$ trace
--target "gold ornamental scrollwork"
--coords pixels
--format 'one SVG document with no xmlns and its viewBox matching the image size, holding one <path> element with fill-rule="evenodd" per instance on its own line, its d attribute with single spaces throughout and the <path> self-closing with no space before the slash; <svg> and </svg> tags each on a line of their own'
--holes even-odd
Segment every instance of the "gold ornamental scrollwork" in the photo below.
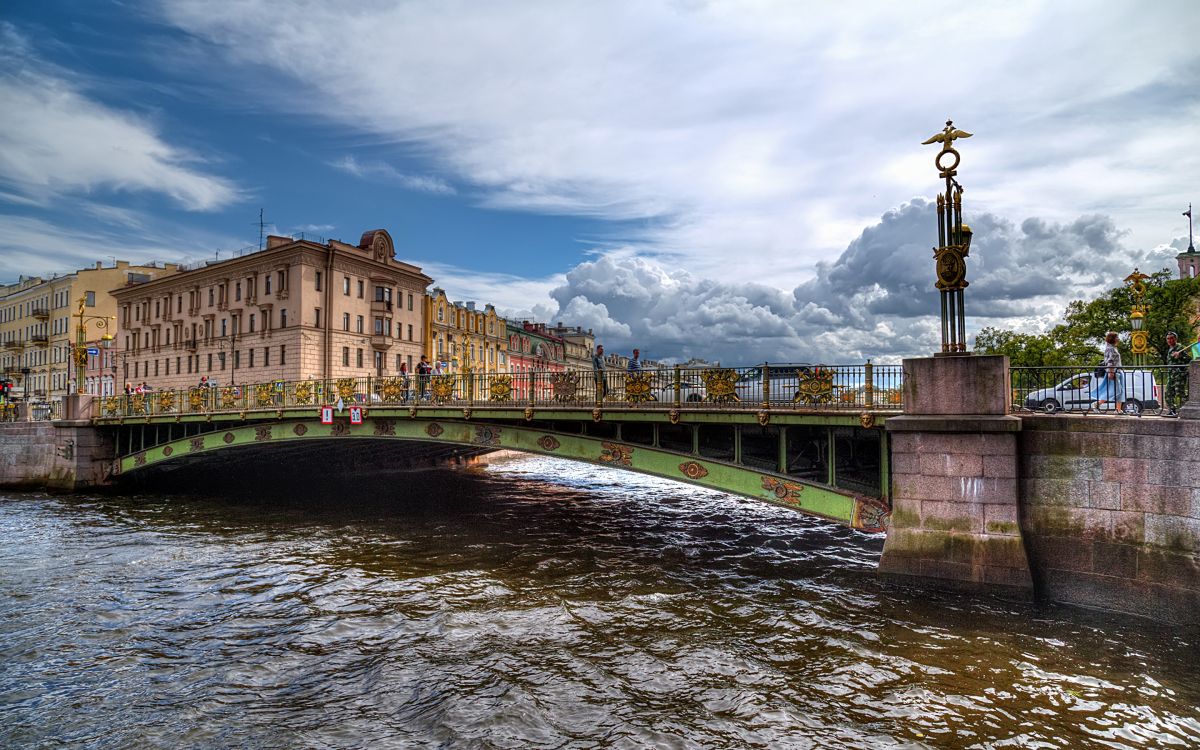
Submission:
<svg viewBox="0 0 1200 750">
<path fill-rule="evenodd" d="M 188 395 L 188 409 L 192 412 L 199 412 L 205 410 L 206 393 L 207 389 L 194 388 L 189 390 Z"/>
<path fill-rule="evenodd" d="M 719 403 L 737 402 L 741 400 L 737 394 L 735 385 L 739 378 L 737 371 L 729 368 L 715 368 L 702 371 L 700 376 L 705 385 L 708 400 Z"/>
<path fill-rule="evenodd" d="M 1146 331 L 1142 330 L 1138 330 L 1131 333 L 1131 352 L 1134 354 L 1145 354 L 1149 351 L 1148 340 L 1148 335 Z"/>
<path fill-rule="evenodd" d="M 304 381 L 295 385 L 293 392 L 293 399 L 296 405 L 308 405 L 313 403 L 314 389 L 314 384 L 310 381 Z"/>
<path fill-rule="evenodd" d="M 174 391 L 163 391 L 158 394 L 157 403 L 158 412 L 170 412 L 175 408 L 176 402 L 176 395 Z"/>
<path fill-rule="evenodd" d="M 559 403 L 571 402 L 578 398 L 579 382 L 579 373 L 574 371 L 551 373 L 550 378 L 553 400 Z"/>
<path fill-rule="evenodd" d="M 384 402 L 395 402 L 402 399 L 407 389 L 406 379 L 398 377 L 390 377 L 383 379 L 381 387 L 381 396 Z"/>
<path fill-rule="evenodd" d="M 633 372 L 626 375 L 625 391 L 627 400 L 633 403 L 641 403 L 658 400 L 652 392 L 654 373 L 647 371 L 645 372 Z"/>
<path fill-rule="evenodd" d="M 443 404 L 453 397 L 455 378 L 453 375 L 437 375 L 432 377 L 431 388 L 432 398 L 436 403 Z"/>
<path fill-rule="evenodd" d="M 237 395 L 234 387 L 223 387 L 220 392 L 220 404 L 222 409 L 229 409 L 233 408 L 236 402 Z"/>
<path fill-rule="evenodd" d="M 353 378 L 341 378 L 336 381 L 336 389 L 339 397 L 345 401 L 351 400 L 355 394 L 356 388 L 356 380 Z"/>
<path fill-rule="evenodd" d="M 833 403 L 835 387 L 833 383 L 834 370 L 826 367 L 818 366 L 809 370 L 796 370 L 798 381 L 798 387 L 797 392 L 793 398 L 794 403 L 808 404 L 812 405 Z"/>
<path fill-rule="evenodd" d="M 510 400 L 512 396 L 512 376 L 508 374 L 502 374 L 493 376 L 489 385 L 489 400 L 501 402 Z"/>
<path fill-rule="evenodd" d="M 269 405 L 273 400 L 272 384 L 256 384 L 254 387 L 256 405 L 261 406 Z"/>
</svg>

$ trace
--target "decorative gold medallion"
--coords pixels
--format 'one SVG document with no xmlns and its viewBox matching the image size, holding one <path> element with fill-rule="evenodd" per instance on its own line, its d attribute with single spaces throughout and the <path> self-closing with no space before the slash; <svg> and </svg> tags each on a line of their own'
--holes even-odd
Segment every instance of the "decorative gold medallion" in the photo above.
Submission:
<svg viewBox="0 0 1200 750">
<path fill-rule="evenodd" d="M 512 391 L 512 375 L 504 374 L 492 376 L 489 386 L 489 399 L 492 401 L 506 401 L 511 399 Z"/>
<path fill-rule="evenodd" d="M 700 375 L 705 385 L 708 400 L 719 403 L 737 402 L 741 400 L 737 394 L 735 385 L 739 378 L 737 371 L 729 368 L 715 368 L 702 371 Z"/>
<path fill-rule="evenodd" d="M 560 403 L 575 401 L 578 397 L 579 385 L 579 373 L 574 371 L 550 374 L 550 380 L 553 400 Z"/>
<path fill-rule="evenodd" d="M 646 371 L 644 372 L 634 372 L 626 375 L 625 391 L 627 400 L 632 403 L 639 403 L 658 400 L 652 392 L 653 382 L 653 372 Z"/>
</svg>

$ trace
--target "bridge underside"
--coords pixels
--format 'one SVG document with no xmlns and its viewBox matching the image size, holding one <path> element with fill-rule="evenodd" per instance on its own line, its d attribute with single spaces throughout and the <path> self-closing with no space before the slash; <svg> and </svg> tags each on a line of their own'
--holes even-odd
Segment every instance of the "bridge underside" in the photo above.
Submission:
<svg viewBox="0 0 1200 750">
<path fill-rule="evenodd" d="M 114 462 L 113 475 L 127 476 L 155 468 L 156 473 L 190 465 L 268 462 L 277 468 L 298 461 L 328 461 L 331 472 L 352 474 L 357 465 L 377 472 L 391 468 L 413 468 L 504 449 L 547 455 L 673 479 L 778 504 L 866 531 L 885 530 L 890 513 L 880 488 L 847 476 L 847 485 L 861 484 L 863 492 L 816 481 L 809 477 L 835 478 L 839 443 L 825 427 L 819 433 L 830 437 L 825 444 L 799 428 L 726 426 L 730 444 L 725 445 L 724 432 L 704 433 L 687 425 L 613 424 L 586 434 L 597 425 L 509 423 L 441 419 L 400 419 L 372 416 L 355 425 L 342 418 L 329 425 L 312 419 L 271 420 L 255 423 L 155 425 L 122 426 L 115 439 L 122 455 Z M 879 443 L 881 431 L 865 431 L 868 445 L 860 447 L 878 474 L 886 460 L 886 448 Z M 351 442 L 357 447 L 353 451 L 320 449 L 322 445 Z M 839 451 L 853 454 L 857 444 L 843 440 Z M 349 457 L 353 466 L 340 466 L 338 456 Z M 793 444 L 789 445 L 787 429 L 795 430 Z M 817 462 L 805 457 L 815 452 Z"/>
</svg>

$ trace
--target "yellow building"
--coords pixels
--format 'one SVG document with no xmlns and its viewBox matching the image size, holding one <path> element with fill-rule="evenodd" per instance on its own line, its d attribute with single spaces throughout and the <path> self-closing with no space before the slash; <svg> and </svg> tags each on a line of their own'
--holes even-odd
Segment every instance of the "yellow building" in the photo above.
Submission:
<svg viewBox="0 0 1200 750">
<path fill-rule="evenodd" d="M 175 264 L 155 264 L 133 265 L 125 261 L 117 261 L 107 268 L 98 262 L 95 266 L 52 278 L 22 277 L 14 284 L 0 286 L 0 372 L 15 383 L 14 394 L 18 399 L 27 396 L 31 402 L 55 402 L 74 391 L 75 374 L 71 356 L 76 337 L 78 302 L 83 297 L 87 317 L 116 318 L 117 306 L 110 290 L 176 274 L 180 268 Z M 115 321 L 103 330 L 92 319 L 85 327 L 85 343 L 99 349 L 101 353 L 89 357 L 88 369 L 96 374 L 87 380 L 86 389 L 95 394 L 113 394 L 115 366 L 119 358 L 119 339 L 110 350 L 96 347 L 102 335 L 115 333 Z"/>
<path fill-rule="evenodd" d="M 498 316 L 493 305 L 487 304 L 479 310 L 474 302 L 450 301 L 442 288 L 434 288 L 425 295 L 427 332 L 425 353 L 431 364 L 441 362 L 448 372 L 490 374 L 508 371 L 507 354 L 506 321 Z"/>
</svg>

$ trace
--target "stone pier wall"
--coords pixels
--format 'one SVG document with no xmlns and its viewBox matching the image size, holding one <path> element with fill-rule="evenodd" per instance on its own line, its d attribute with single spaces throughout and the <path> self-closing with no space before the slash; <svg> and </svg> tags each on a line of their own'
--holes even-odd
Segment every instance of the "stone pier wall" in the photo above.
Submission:
<svg viewBox="0 0 1200 750">
<path fill-rule="evenodd" d="M 70 490 L 107 483 L 108 476 L 115 450 L 109 438 L 86 422 L 14 422 L 0 424 L 0 488 L 53 489 Z"/>
<path fill-rule="evenodd" d="M 1025 416 L 1020 435 L 1021 523 L 1038 591 L 1052 600 L 1148 616 L 1174 622 L 1200 622 L 1200 453 L 1200 421 L 1101 417 Z"/>
</svg>

